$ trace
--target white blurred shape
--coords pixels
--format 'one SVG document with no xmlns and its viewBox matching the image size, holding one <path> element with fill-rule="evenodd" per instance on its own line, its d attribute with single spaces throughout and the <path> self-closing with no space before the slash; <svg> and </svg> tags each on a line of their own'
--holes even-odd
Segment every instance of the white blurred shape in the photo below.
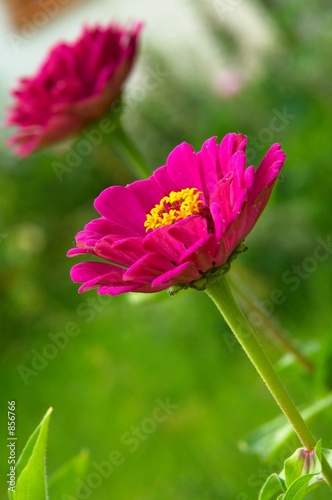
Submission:
<svg viewBox="0 0 332 500">
<path fill-rule="evenodd" d="M 196 2 L 188 0 L 170 0 L 166 2 L 161 0 L 94 0 L 89 2 L 74 5 L 65 9 L 58 15 L 49 17 L 47 23 L 44 16 L 36 18 L 35 23 L 24 26 L 20 33 L 16 33 L 9 23 L 9 19 L 4 6 L 0 4 L 0 71 L 3 78 L 2 85 L 7 89 L 12 87 L 18 77 L 32 75 L 45 58 L 49 48 L 61 40 L 72 41 L 80 34 L 83 24 L 93 25 L 97 23 L 106 24 L 114 19 L 124 24 L 141 19 L 145 25 L 142 35 L 142 56 L 148 47 L 159 53 L 169 63 L 172 73 L 181 80 L 207 82 L 208 87 L 217 79 L 221 69 L 226 66 L 226 59 L 223 55 L 224 48 L 217 44 L 212 34 L 203 9 L 210 9 L 222 29 L 225 24 L 233 31 L 242 43 L 246 61 L 251 68 L 256 68 L 260 50 L 272 47 L 275 40 L 273 24 L 264 13 L 247 0 L 200 0 Z M 232 10 L 220 15 L 220 1 L 231 2 Z M 57 0 L 48 0 L 56 5 Z"/>
</svg>

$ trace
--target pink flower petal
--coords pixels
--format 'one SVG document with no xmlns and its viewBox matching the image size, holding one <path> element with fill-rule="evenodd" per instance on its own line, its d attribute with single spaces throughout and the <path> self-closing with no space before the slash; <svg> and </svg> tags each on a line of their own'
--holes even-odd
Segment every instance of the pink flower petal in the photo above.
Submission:
<svg viewBox="0 0 332 500">
<path fill-rule="evenodd" d="M 166 166 L 162 166 L 157 169 L 153 174 L 153 178 L 159 187 L 163 192 L 163 196 L 169 195 L 170 192 L 178 190 L 178 186 L 170 179 L 167 172 L 167 168 Z"/>
<path fill-rule="evenodd" d="M 143 206 L 143 210 L 146 216 L 157 203 L 165 196 L 165 192 L 159 186 L 153 176 L 145 180 L 140 180 L 128 185 L 126 189 L 133 193 Z"/>
<path fill-rule="evenodd" d="M 165 226 L 149 233 L 143 241 L 143 247 L 146 251 L 154 253 L 159 253 L 163 255 L 168 257 L 171 261 L 177 262 L 180 257 L 185 250 L 184 242 L 178 240 L 172 236 L 171 231 L 173 226 Z"/>
<path fill-rule="evenodd" d="M 158 276 L 164 273 L 173 269 L 177 265 L 171 262 L 168 258 L 160 254 L 156 253 L 148 253 L 135 262 L 124 274 L 124 281 L 141 281 L 145 283 L 150 283 Z"/>
<path fill-rule="evenodd" d="M 230 161 L 232 156 L 238 151 L 245 151 L 246 145 L 246 138 L 243 134 L 228 133 L 223 139 L 220 145 L 219 154 L 220 165 L 222 174 L 225 175 L 229 172 L 230 168 Z"/>
<path fill-rule="evenodd" d="M 84 263 L 76 264 L 71 270 L 71 276 L 72 280 L 76 283 L 84 283 L 79 289 L 79 293 L 85 291 L 98 287 L 102 284 L 107 283 L 111 281 L 117 281 L 121 283 L 123 274 L 123 270 L 117 267 L 110 264 L 103 263 L 97 262 L 88 262 Z"/>
<path fill-rule="evenodd" d="M 123 267 L 128 267 L 142 257 L 145 253 L 142 246 L 142 238 L 138 237 L 133 237 L 119 240 L 117 236 L 109 235 L 98 241 L 94 248 L 96 255 L 107 260 Z"/>
<path fill-rule="evenodd" d="M 218 247 L 214 233 L 209 233 L 207 220 L 202 217 L 198 216 L 195 216 L 182 220 L 170 227 L 169 234 L 182 243 L 183 249 L 180 256 L 176 261 L 179 264 L 185 261 L 189 260 L 194 263 L 197 270 L 204 272 L 213 266 L 214 257 L 217 251 Z M 180 247 L 177 248 L 180 252 Z"/>
<path fill-rule="evenodd" d="M 169 156 L 167 160 L 167 175 L 176 186 L 178 191 L 186 188 L 196 188 L 201 192 L 203 189 L 202 179 L 199 170 L 199 162 L 192 146 L 184 142 L 175 148 Z"/>
<path fill-rule="evenodd" d="M 132 235 L 144 235 L 145 233 L 144 223 L 146 219 L 146 210 L 143 206 L 143 199 L 138 199 L 136 195 L 129 188 L 118 186 L 113 186 L 103 191 L 95 201 L 94 205 L 97 211 L 104 217 L 115 223 L 132 229 L 133 233 Z"/>
<path fill-rule="evenodd" d="M 184 283 L 189 282 L 200 277 L 200 275 L 198 271 L 191 262 L 185 262 L 180 265 L 173 268 L 165 273 L 160 275 L 152 281 L 152 286 L 156 286 L 168 284 L 167 287 L 171 286 L 171 284 L 176 283 Z"/>
<path fill-rule="evenodd" d="M 211 194 L 210 202 L 211 206 L 215 204 L 219 206 L 218 214 L 219 218 L 219 226 L 223 234 L 233 219 L 233 211 L 231 191 L 231 187 L 233 180 L 233 174 L 229 173 L 220 181 L 214 190 Z"/>
<path fill-rule="evenodd" d="M 250 200 L 253 201 L 257 197 L 261 190 L 265 188 L 265 186 L 271 182 L 275 181 L 285 161 L 286 157 L 285 153 L 280 149 L 280 144 L 273 144 L 268 151 L 264 157 L 255 174 L 254 184 L 252 188 Z"/>
<path fill-rule="evenodd" d="M 206 198 L 208 202 L 210 197 L 210 192 L 214 189 L 217 183 L 222 177 L 222 173 L 219 161 L 219 144 L 217 147 L 216 141 L 216 137 L 212 137 L 205 142 L 202 147 L 200 152 L 196 155 L 202 172 L 202 188 Z"/>
</svg>

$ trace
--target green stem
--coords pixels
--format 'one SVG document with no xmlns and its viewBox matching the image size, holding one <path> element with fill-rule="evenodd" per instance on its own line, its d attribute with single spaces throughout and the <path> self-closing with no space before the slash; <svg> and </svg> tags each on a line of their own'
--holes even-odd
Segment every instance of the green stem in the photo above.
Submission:
<svg viewBox="0 0 332 500">
<path fill-rule="evenodd" d="M 232 276 L 229 281 L 231 286 L 247 311 L 254 311 L 258 313 L 263 327 L 271 334 L 272 339 L 284 349 L 289 352 L 291 352 L 299 363 L 309 372 L 314 372 L 315 366 L 298 348 L 277 326 L 273 321 L 263 314 L 261 310 L 257 307 L 244 286 L 240 276 L 236 276 L 233 270 Z"/>
<path fill-rule="evenodd" d="M 210 283 L 206 292 L 216 305 L 261 377 L 270 391 L 272 395 L 291 424 L 305 448 L 309 450 L 313 450 L 316 444 L 316 440 L 305 422 L 277 374 L 255 335 L 251 327 L 234 299 L 225 276 L 221 276 L 217 282 Z M 325 480 L 332 489 L 332 470 L 324 456 L 322 462 L 322 470 Z"/>
<path fill-rule="evenodd" d="M 116 128 L 113 132 L 111 138 L 111 143 L 113 148 L 123 161 L 134 174 L 138 179 L 144 179 L 150 176 L 151 172 L 148 168 L 145 161 L 142 156 L 135 144 L 127 134 L 123 128 L 120 122 L 118 122 Z"/>
</svg>

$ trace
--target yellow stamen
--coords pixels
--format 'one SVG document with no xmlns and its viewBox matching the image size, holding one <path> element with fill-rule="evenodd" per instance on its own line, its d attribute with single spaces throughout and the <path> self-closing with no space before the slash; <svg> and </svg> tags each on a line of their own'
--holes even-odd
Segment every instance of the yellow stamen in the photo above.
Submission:
<svg viewBox="0 0 332 500">
<path fill-rule="evenodd" d="M 173 191 L 168 195 L 162 198 L 159 203 L 155 205 L 147 216 L 144 225 L 146 231 L 153 230 L 165 225 L 170 225 L 176 222 L 192 215 L 199 214 L 200 212 L 200 207 L 204 202 L 199 198 L 203 193 L 194 188 L 187 188 L 177 192 Z"/>
</svg>

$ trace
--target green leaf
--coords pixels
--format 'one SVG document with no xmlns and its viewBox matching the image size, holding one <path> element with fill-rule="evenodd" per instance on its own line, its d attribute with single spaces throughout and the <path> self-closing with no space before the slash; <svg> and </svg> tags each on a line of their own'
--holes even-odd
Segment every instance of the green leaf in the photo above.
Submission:
<svg viewBox="0 0 332 500">
<path fill-rule="evenodd" d="M 320 475 L 315 475 L 317 476 L 313 476 L 313 477 L 310 481 L 307 487 L 307 494 L 309 494 L 312 490 L 316 489 L 326 482 L 325 481 L 324 478 Z"/>
<path fill-rule="evenodd" d="M 284 496 L 284 500 L 301 500 L 305 499 L 306 496 L 308 491 L 307 490 L 308 485 L 312 475 L 309 474 L 298 478 L 297 480 L 293 482 L 291 486 L 287 491 Z"/>
<path fill-rule="evenodd" d="M 264 424 L 250 433 L 245 441 L 240 443 L 240 448 L 244 451 L 254 453 L 265 459 L 267 458 L 276 450 L 288 439 L 292 432 L 292 427 L 282 414 L 274 419 Z"/>
<path fill-rule="evenodd" d="M 52 407 L 47 412 L 39 425 L 30 437 L 21 454 L 16 465 L 16 476 L 17 480 L 16 485 L 15 492 L 10 492 L 9 496 L 10 500 L 25 500 L 29 499 L 38 500 L 44 500 L 48 498 L 47 490 L 45 457 L 48 428 L 50 416 L 52 412 Z"/>
<path fill-rule="evenodd" d="M 257 454 L 265 459 L 271 456 L 277 449 L 281 447 L 284 443 L 294 432 L 292 426 L 287 422 L 285 417 L 282 415 L 265 424 L 252 432 L 248 437 L 244 443 L 240 443 L 241 449 Z M 332 394 L 329 395 L 317 401 L 308 407 L 301 411 L 303 418 L 307 421 L 326 409 L 332 405 Z"/>
<path fill-rule="evenodd" d="M 320 473 L 322 469 L 321 462 L 321 441 L 319 441 L 316 446 L 314 450 L 310 451 L 303 448 L 297 449 L 292 456 L 285 460 L 284 466 L 284 470 L 287 489 L 300 477 L 309 475 L 312 476 Z"/>
<path fill-rule="evenodd" d="M 324 455 L 326 459 L 330 465 L 331 467 L 332 465 L 332 450 L 330 449 L 324 448 L 323 447 L 322 452 Z"/>
<path fill-rule="evenodd" d="M 89 463 L 89 452 L 86 450 L 82 450 L 81 452 L 58 469 L 51 475 L 48 482 L 49 484 L 49 493 L 51 499 L 59 499 L 66 494 L 75 496 L 77 485 L 77 479 L 83 479 L 86 475 Z"/>
<path fill-rule="evenodd" d="M 276 496 L 285 491 L 284 485 L 282 480 L 281 479 L 278 475 L 274 473 L 269 476 L 264 484 L 261 489 L 259 495 L 259 500 L 277 500 L 278 497 Z"/>
</svg>

